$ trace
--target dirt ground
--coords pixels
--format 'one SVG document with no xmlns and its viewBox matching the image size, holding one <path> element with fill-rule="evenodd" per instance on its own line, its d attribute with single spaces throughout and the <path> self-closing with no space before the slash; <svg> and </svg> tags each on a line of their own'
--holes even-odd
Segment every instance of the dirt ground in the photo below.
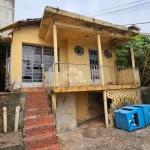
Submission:
<svg viewBox="0 0 150 150">
<path fill-rule="evenodd" d="M 22 132 L 16 132 L 18 133 L 11 132 L 7 132 L 9 133 L 0 133 L 0 149 L 5 149 L 5 147 L 14 147 L 13 149 L 17 150 L 18 148 L 19 147 L 21 146 L 20 150 L 22 149 L 22 143 L 23 137 L 22 136 Z M 16 146 L 17 148 L 15 149 Z"/>
<path fill-rule="evenodd" d="M 101 118 L 96 118 L 96 119 L 88 121 L 80 125 L 75 129 L 73 131 L 69 131 L 65 133 L 59 134 L 58 133 L 59 141 L 61 146 L 61 150 L 150 150 L 150 125 L 144 128 L 135 131 L 129 132 L 115 128 L 116 127 L 107 129 L 105 128 L 103 122 L 99 119 Z"/>
</svg>

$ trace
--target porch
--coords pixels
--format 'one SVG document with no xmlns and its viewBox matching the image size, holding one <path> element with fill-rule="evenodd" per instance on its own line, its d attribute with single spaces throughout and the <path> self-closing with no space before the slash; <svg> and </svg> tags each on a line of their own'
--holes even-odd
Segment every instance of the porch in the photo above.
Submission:
<svg viewBox="0 0 150 150">
<path fill-rule="evenodd" d="M 52 88 L 52 89 L 55 93 L 64 92 L 88 91 L 100 91 L 112 89 L 136 88 L 140 87 L 140 81 L 139 72 L 138 68 L 133 67 L 115 66 L 105 66 L 95 65 L 81 64 L 61 63 L 53 63 L 46 72 L 43 73 L 43 78 L 44 86 Z"/>
</svg>

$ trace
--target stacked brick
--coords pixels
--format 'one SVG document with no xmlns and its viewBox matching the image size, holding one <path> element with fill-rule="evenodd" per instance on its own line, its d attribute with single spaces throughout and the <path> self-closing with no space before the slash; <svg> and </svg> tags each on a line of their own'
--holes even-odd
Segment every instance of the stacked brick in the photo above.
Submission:
<svg viewBox="0 0 150 150">
<path fill-rule="evenodd" d="M 56 128 L 54 124 L 54 116 L 51 111 L 47 98 L 46 92 L 45 91 L 41 91 L 39 92 L 27 92 L 26 104 L 26 108 L 24 120 L 24 126 L 23 130 L 25 138 L 24 139 L 24 143 L 26 150 L 58 150 L 60 149 L 58 143 L 58 138 L 56 135 Z"/>
</svg>

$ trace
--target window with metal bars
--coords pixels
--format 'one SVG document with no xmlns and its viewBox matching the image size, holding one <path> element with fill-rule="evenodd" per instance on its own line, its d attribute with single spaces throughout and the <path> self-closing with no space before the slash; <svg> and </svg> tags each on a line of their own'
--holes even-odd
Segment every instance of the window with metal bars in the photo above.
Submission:
<svg viewBox="0 0 150 150">
<path fill-rule="evenodd" d="M 22 78 L 23 82 L 42 82 L 42 72 L 47 71 L 48 71 L 49 67 L 54 63 L 54 51 L 53 47 L 45 47 L 39 46 L 27 45 L 23 45 L 22 65 Z"/>
</svg>

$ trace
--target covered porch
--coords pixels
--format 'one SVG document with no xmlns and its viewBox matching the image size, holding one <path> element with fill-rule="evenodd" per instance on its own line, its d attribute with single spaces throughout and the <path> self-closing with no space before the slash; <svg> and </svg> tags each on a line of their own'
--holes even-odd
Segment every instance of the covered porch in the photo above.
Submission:
<svg viewBox="0 0 150 150">
<path fill-rule="evenodd" d="M 43 72 L 43 80 L 44 86 L 51 88 L 54 93 L 66 92 L 87 91 L 117 89 L 132 88 L 136 88 L 140 87 L 139 71 L 135 66 L 134 58 L 134 54 L 131 42 L 131 53 L 132 67 L 115 66 L 115 62 L 116 58 L 115 53 L 115 48 L 120 45 L 130 40 L 134 36 L 139 33 L 137 32 L 140 30 L 134 27 L 130 28 L 127 28 L 109 23 L 87 17 L 62 10 L 58 10 L 50 7 L 46 7 L 43 16 L 44 16 L 41 22 L 39 34 L 39 37 L 44 39 L 46 42 L 53 40 L 54 56 L 53 63 L 51 63 L 48 70 Z M 84 54 L 79 56 L 75 55 L 74 51 L 76 46 L 81 46 L 84 50 L 82 54 Z M 91 58 L 90 51 L 93 50 L 97 53 L 96 59 Z M 104 53 L 105 50 L 110 52 L 111 57 L 106 57 Z"/>
<path fill-rule="evenodd" d="M 100 90 L 113 89 L 133 88 L 137 88 L 140 87 L 140 81 L 139 72 L 138 68 L 131 67 L 115 66 L 103 66 L 97 65 L 79 64 L 59 63 L 54 63 L 49 67 L 48 71 L 43 73 L 43 76 L 44 86 L 52 88 L 54 92 L 58 93 L 57 92 L 86 91 Z M 58 72 L 54 71 L 57 70 Z"/>
</svg>

